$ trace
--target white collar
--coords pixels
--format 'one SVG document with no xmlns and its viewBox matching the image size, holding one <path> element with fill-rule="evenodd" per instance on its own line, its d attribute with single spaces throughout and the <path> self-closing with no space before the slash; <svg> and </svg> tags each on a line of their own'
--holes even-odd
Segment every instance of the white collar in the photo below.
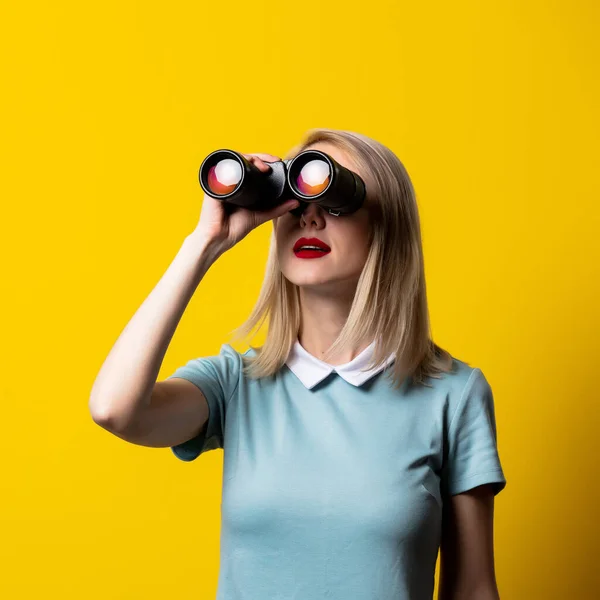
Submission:
<svg viewBox="0 0 600 600">
<path fill-rule="evenodd" d="M 390 354 L 382 366 L 365 370 L 373 355 L 375 342 L 373 342 L 351 361 L 341 365 L 331 365 L 320 360 L 304 349 L 300 343 L 296 340 L 285 363 L 300 380 L 306 388 L 311 389 L 326 378 L 330 373 L 335 372 L 346 381 L 355 386 L 361 385 L 388 366 L 395 358 L 395 353 Z"/>
</svg>

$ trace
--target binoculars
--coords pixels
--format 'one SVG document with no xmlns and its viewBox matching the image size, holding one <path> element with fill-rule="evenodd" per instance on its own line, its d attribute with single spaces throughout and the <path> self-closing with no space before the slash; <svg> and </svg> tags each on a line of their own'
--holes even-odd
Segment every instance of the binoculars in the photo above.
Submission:
<svg viewBox="0 0 600 600">
<path fill-rule="evenodd" d="M 252 210 L 268 210 L 292 198 L 297 198 L 301 204 L 290 212 L 298 216 L 302 214 L 308 203 L 315 203 L 334 216 L 351 214 L 361 207 L 366 193 L 365 184 L 359 175 L 341 165 L 326 153 L 316 150 L 307 150 L 290 159 L 268 163 L 271 167 L 268 172 L 262 172 L 241 154 L 228 149 L 221 149 L 213 152 L 204 159 L 199 170 L 199 181 L 202 188 L 207 195 L 229 205 L 229 209 L 239 206 Z"/>
</svg>

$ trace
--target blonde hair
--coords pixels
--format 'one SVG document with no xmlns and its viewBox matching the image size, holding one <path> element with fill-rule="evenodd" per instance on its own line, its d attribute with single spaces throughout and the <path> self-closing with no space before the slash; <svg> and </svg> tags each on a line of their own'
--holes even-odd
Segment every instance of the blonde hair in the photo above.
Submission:
<svg viewBox="0 0 600 600">
<path fill-rule="evenodd" d="M 451 355 L 431 340 L 419 215 L 413 186 L 405 167 L 395 154 L 383 144 L 356 132 L 318 128 L 309 130 L 302 141 L 284 157 L 292 158 L 308 147 L 319 142 L 329 143 L 346 152 L 361 170 L 367 189 L 365 204 L 374 212 L 369 253 L 360 277 L 348 317 L 339 335 L 324 357 L 325 361 L 344 347 L 356 347 L 364 342 L 375 340 L 374 356 L 369 367 L 380 366 L 393 351 L 397 358 L 389 367 L 394 385 L 399 388 L 406 377 L 412 377 L 414 383 L 425 383 L 425 377 L 440 378 L 440 373 L 451 371 L 453 360 Z M 244 372 L 253 378 L 273 376 L 284 364 L 299 332 L 300 310 L 298 287 L 285 278 L 278 265 L 275 234 L 273 230 L 263 284 L 257 301 L 248 319 L 233 332 L 234 339 L 246 338 L 256 328 L 256 333 L 267 320 L 268 328 L 264 344 L 259 347 L 249 346 L 256 352 L 254 356 L 244 355 Z"/>
</svg>

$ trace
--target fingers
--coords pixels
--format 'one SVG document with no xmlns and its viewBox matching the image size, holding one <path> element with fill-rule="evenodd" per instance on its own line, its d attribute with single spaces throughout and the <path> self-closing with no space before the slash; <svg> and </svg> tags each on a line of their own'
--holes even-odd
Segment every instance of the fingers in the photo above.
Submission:
<svg viewBox="0 0 600 600">
<path fill-rule="evenodd" d="M 249 155 L 257 157 L 263 161 L 270 162 L 282 161 L 280 160 L 282 159 L 276 156 L 265 153 L 253 153 Z"/>
<path fill-rule="evenodd" d="M 276 162 L 280 160 L 279 158 L 269 154 L 260 153 L 258 154 L 254 154 L 240 153 L 256 167 L 263 172 L 267 172 L 271 170 L 269 162 Z"/>
<path fill-rule="evenodd" d="M 256 226 L 280 216 L 281 216 L 300 205 L 297 199 L 291 199 L 279 205 L 268 211 L 254 211 L 255 225 Z M 276 156 L 265 153 L 239 153 L 243 156 L 256 167 L 263 172 L 271 171 L 271 166 L 267 163 L 281 161 L 282 159 Z"/>
</svg>

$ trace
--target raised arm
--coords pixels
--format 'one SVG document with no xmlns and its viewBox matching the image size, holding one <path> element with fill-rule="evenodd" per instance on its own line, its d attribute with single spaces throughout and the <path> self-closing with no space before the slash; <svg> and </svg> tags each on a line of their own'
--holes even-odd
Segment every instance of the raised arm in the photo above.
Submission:
<svg viewBox="0 0 600 600">
<path fill-rule="evenodd" d="M 101 367 L 90 393 L 89 407 L 93 420 L 102 427 L 122 438 L 137 444 L 153 446 L 171 446 L 190 438 L 202 428 L 207 421 L 208 407 L 202 392 L 191 383 L 180 379 L 156 382 L 163 359 L 178 324 L 196 288 L 209 268 L 220 255 L 244 238 L 255 227 L 285 213 L 299 204 L 296 200 L 288 201 L 268 211 L 251 211 L 240 207 L 229 214 L 221 202 L 205 194 L 197 227 L 184 241 L 173 262 L 123 330 Z M 271 155 L 244 155 L 261 170 L 267 171 L 271 168 L 258 157 L 267 158 Z"/>
</svg>

